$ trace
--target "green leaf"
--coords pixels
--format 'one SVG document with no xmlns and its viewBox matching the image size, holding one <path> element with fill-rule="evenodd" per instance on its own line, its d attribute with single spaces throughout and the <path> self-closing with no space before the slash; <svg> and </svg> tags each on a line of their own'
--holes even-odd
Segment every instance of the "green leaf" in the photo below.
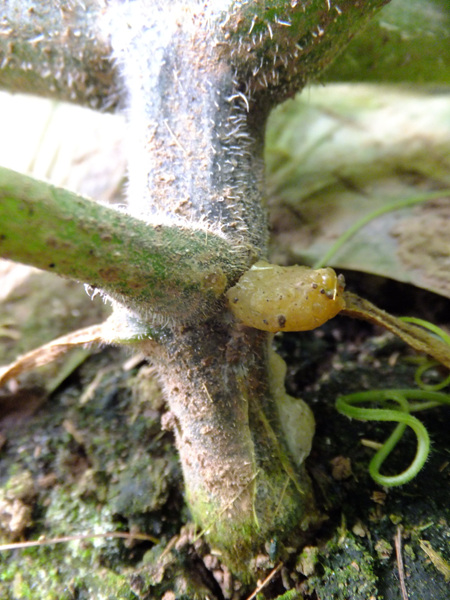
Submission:
<svg viewBox="0 0 450 600">
<path fill-rule="evenodd" d="M 437 83 L 450 83 L 450 61 L 446 58 L 449 52 L 450 34 L 450 14 L 448 0 L 393 0 L 378 13 L 369 23 L 363 32 L 354 38 L 344 53 L 331 66 L 323 76 L 328 81 L 382 82 Z"/>
</svg>

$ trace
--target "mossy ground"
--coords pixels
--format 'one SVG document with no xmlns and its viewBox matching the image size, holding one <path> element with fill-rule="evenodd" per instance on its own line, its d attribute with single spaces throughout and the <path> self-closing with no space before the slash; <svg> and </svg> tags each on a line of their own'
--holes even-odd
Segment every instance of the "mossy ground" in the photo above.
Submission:
<svg viewBox="0 0 450 600">
<path fill-rule="evenodd" d="M 38 410 L 26 414 L 27 394 L 20 396 L 25 412 L 17 411 L 2 419 L 5 442 L 0 453 L 0 484 L 4 493 L 13 494 L 32 510 L 17 537 L 27 539 L 109 531 L 136 531 L 154 536 L 160 543 L 99 538 L 4 552 L 0 554 L 0 597 L 5 600 L 28 598 L 48 600 L 135 599 L 246 599 L 255 588 L 236 581 L 191 525 L 183 503 L 181 475 L 170 434 L 161 430 L 161 416 L 165 409 L 157 387 L 142 363 L 126 371 L 123 367 L 130 355 L 125 350 L 106 348 L 91 355 Z M 422 473 L 408 485 L 387 491 L 374 484 L 366 472 L 373 451 L 360 443 L 362 439 L 383 440 L 390 426 L 351 421 L 337 414 L 333 406 L 337 395 L 363 389 L 412 386 L 415 367 L 406 361 L 407 351 L 402 343 L 362 323 L 339 317 L 314 333 L 281 335 L 275 342 L 288 364 L 288 392 L 308 400 L 316 415 L 317 432 L 308 465 L 323 522 L 310 536 L 305 549 L 282 548 L 276 539 L 267 540 L 266 551 L 255 558 L 255 570 L 266 575 L 283 562 L 258 598 L 274 599 L 293 589 L 305 600 L 401 600 L 395 543 L 400 531 L 406 585 L 410 600 L 448 600 L 448 584 L 445 578 L 445 564 L 450 562 L 450 541 L 448 408 L 437 409 L 421 415 L 430 431 L 433 451 Z M 433 304 L 434 320 L 442 323 L 449 306 L 405 287 L 389 288 L 392 309 L 406 297 L 415 298 L 414 314 L 430 318 L 429 306 Z M 409 434 L 386 468 L 401 469 L 413 453 L 415 441 Z M 80 403 L 82 395 L 96 377 L 96 385 L 88 401 Z M 26 491 L 16 481 L 28 482 Z"/>
</svg>

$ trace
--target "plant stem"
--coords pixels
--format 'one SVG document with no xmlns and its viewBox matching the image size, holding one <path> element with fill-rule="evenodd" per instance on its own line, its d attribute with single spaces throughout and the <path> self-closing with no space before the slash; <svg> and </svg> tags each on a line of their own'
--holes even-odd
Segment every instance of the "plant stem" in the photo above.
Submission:
<svg viewBox="0 0 450 600">
<path fill-rule="evenodd" d="M 344 292 L 344 297 L 346 305 L 340 314 L 368 321 L 385 328 L 399 337 L 415 350 L 428 354 L 448 368 L 450 368 L 450 350 L 448 344 L 442 341 L 421 327 L 405 322 L 370 303 L 369 301 L 349 292 Z"/>
<path fill-rule="evenodd" d="M 38 95 L 78 103 L 92 108 L 111 109 L 117 105 L 120 97 L 116 67 L 110 58 L 111 50 L 108 38 L 101 32 L 100 21 L 105 10 L 105 3 L 98 0 L 85 0 L 76 3 L 70 0 L 42 1 L 37 3 L 33 0 L 3 0 L 0 4 L 0 88 L 13 92 L 32 93 Z"/>
<path fill-rule="evenodd" d="M 294 2 L 284 0 L 231 2 L 155 2 L 152 11 L 143 15 L 140 3 L 120 4 L 111 39 L 129 92 L 130 146 L 133 152 L 129 172 L 129 208 L 132 214 L 151 222 L 170 221 L 189 227 L 195 222 L 207 222 L 211 230 L 223 233 L 234 252 L 243 246 L 253 248 L 256 255 L 266 255 L 268 232 L 265 210 L 261 207 L 263 174 L 261 155 L 265 116 L 270 108 L 298 88 L 328 64 L 384 0 L 342 0 L 337 8 L 324 1 Z M 297 540 L 313 512 L 310 481 L 288 452 L 276 408 L 278 398 L 269 368 L 268 335 L 234 324 L 226 310 L 205 321 L 199 321 L 185 329 L 174 324 L 161 342 L 160 354 L 153 357 L 169 404 L 168 424 L 173 428 L 183 468 L 188 504 L 194 519 L 237 570 L 247 570 L 250 555 L 277 531 L 283 531 L 284 541 Z"/>
<path fill-rule="evenodd" d="M 158 346 L 145 340 L 136 344 L 154 360 L 170 407 L 165 425 L 174 430 L 184 474 L 188 504 L 194 519 L 238 572 L 250 572 L 250 560 L 276 532 L 287 544 L 301 544 L 302 533 L 314 519 L 311 485 L 301 460 L 291 449 L 302 445 L 289 442 L 280 421 L 277 401 L 289 406 L 291 424 L 305 419 L 305 407 L 286 396 L 281 381 L 285 363 L 270 360 L 270 335 L 236 324 L 221 299 L 227 287 L 267 250 L 268 230 L 265 209 L 261 206 L 263 171 L 261 152 L 265 117 L 269 109 L 322 70 L 386 0 L 341 0 L 338 5 L 324 1 L 259 0 L 207 2 L 155 0 L 148 11 L 144 2 L 122 2 L 112 7 L 112 43 L 128 92 L 130 125 L 129 212 L 140 221 L 46 188 L 16 182 L 3 193 L 2 244 L 7 256 L 49 268 L 99 287 L 145 317 L 171 318 Z M 41 218 L 46 210 L 50 214 L 51 228 Z M 309 418 L 307 436 L 311 439 L 313 424 Z M 22 249 L 25 234 L 29 248 Z M 104 243 L 109 253 L 99 250 Z"/>
<path fill-rule="evenodd" d="M 235 570 L 245 575 L 250 568 L 249 562 L 258 547 L 262 547 L 270 535 L 277 531 L 283 531 L 283 542 L 296 544 L 316 516 L 309 478 L 303 465 L 294 467 L 277 419 L 277 391 L 272 386 L 270 367 L 271 335 L 238 325 L 230 326 L 226 315 L 193 328 L 175 328 L 158 349 L 150 346 L 150 358 L 157 368 L 164 392 L 169 401 L 169 412 L 165 418 L 165 427 L 173 430 L 183 470 L 187 502 L 194 520 L 207 535 L 209 541 Z M 138 344 L 141 351 L 146 352 L 148 342 Z M 296 420 L 295 405 L 290 415 L 292 422 Z"/>
<path fill-rule="evenodd" d="M 151 226 L 135 218 L 69 192 L 0 167 L 0 252 L 2 256 L 84 282 L 107 293 L 136 311 L 145 319 L 156 316 L 160 319 L 176 318 L 180 321 L 187 321 L 199 315 L 205 316 L 217 302 L 227 287 L 233 283 L 251 259 L 248 248 L 232 249 L 224 238 L 205 229 L 183 228 L 175 224 Z"/>
</svg>

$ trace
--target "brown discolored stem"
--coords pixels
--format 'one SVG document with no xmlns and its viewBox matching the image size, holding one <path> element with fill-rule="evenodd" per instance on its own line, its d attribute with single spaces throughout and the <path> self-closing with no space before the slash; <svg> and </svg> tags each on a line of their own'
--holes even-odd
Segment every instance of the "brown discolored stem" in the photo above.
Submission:
<svg viewBox="0 0 450 600">
<path fill-rule="evenodd" d="M 371 322 L 390 331 L 399 337 L 410 346 L 419 352 L 426 353 L 448 368 L 450 368 L 450 349 L 448 345 L 431 334 L 422 328 L 400 320 L 394 316 L 377 307 L 367 300 L 349 292 L 344 292 L 344 299 L 346 304 L 345 309 L 341 311 L 341 314 Z"/>
</svg>

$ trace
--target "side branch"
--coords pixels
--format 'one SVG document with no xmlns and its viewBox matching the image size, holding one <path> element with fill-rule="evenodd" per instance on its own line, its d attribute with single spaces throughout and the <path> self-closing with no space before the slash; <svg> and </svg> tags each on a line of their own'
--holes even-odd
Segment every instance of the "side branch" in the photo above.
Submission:
<svg viewBox="0 0 450 600">
<path fill-rule="evenodd" d="M 345 307 L 340 314 L 355 318 L 365 320 L 371 322 L 392 332 L 417 351 L 426 353 L 448 368 L 450 368 L 450 353 L 448 344 L 432 335 L 427 330 L 399 319 L 377 307 L 367 300 L 349 292 L 344 292 Z"/>
<path fill-rule="evenodd" d="M 292 2 L 288 0 L 273 0 L 269 2 L 259 1 L 235 2 L 220 28 L 222 48 L 236 68 L 238 80 L 247 84 L 243 87 L 259 106 L 258 119 L 261 120 L 261 110 L 271 108 L 304 87 L 306 83 L 318 77 L 321 73 L 342 51 L 354 36 L 362 32 L 372 16 L 390 0 L 342 0 L 338 3 L 330 0 L 312 0 L 308 2 Z"/>
<path fill-rule="evenodd" d="M 232 249 L 226 239 L 205 229 L 186 229 L 174 224 L 150 226 L 142 221 L 69 192 L 0 167 L 0 256 L 58 273 L 63 276 L 82 281 L 102 290 L 145 317 L 155 314 L 162 318 L 176 318 L 185 322 L 195 316 L 206 315 L 217 300 L 253 260 L 247 248 Z"/>
<path fill-rule="evenodd" d="M 119 85 L 115 67 L 110 58 L 111 53 L 110 40 L 101 32 L 100 23 L 105 11 L 104 3 L 97 0 L 85 0 L 79 3 L 68 0 L 59 0 L 55 2 L 36 2 L 32 0 L 3 0 L 0 4 L 0 88 L 13 92 L 28 93 L 68 101 L 98 109 L 112 109 L 119 101 Z"/>
</svg>

